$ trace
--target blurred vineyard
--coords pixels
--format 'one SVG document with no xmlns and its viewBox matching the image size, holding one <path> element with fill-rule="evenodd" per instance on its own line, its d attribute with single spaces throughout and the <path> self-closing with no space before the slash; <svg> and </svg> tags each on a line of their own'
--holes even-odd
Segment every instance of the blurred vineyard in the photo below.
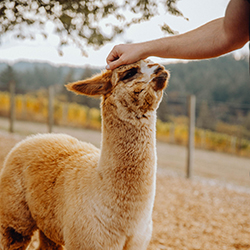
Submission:
<svg viewBox="0 0 250 250">
<path fill-rule="evenodd" d="M 198 148 L 209 150 L 234 154 L 241 156 L 250 157 L 250 140 L 245 139 L 241 137 L 237 137 L 234 135 L 229 135 L 224 133 L 220 133 L 204 129 L 196 128 L 195 131 L 195 147 Z M 188 137 L 188 126 L 184 124 L 174 123 L 164 123 L 159 120 L 157 122 L 157 138 L 162 141 L 165 141 L 169 143 L 173 143 L 181 145 L 187 145 Z M 221 124 L 219 126 L 227 126 Z"/>
<path fill-rule="evenodd" d="M 234 154 L 241 156 L 250 157 L 250 140 L 243 137 L 239 131 L 245 130 L 239 126 L 226 124 L 219 121 L 216 128 L 216 132 L 214 131 L 204 129 L 196 128 L 195 133 L 195 147 L 210 150 Z M 58 125 L 88 128 L 101 130 L 101 119 L 100 110 L 96 108 L 90 108 L 86 106 L 75 103 L 71 103 L 59 101 L 56 97 L 53 104 L 54 108 L 54 124 Z M 34 94 L 16 95 L 15 100 L 15 117 L 19 120 L 35 121 L 45 123 L 48 119 L 48 97 L 42 92 L 38 92 Z M 184 116 L 180 116 L 178 117 L 171 117 L 171 122 L 163 122 L 160 120 L 157 121 L 157 138 L 162 141 L 182 145 L 187 145 L 188 137 L 188 118 Z M 10 104 L 10 97 L 8 92 L 0 92 L 0 116 L 7 117 L 9 116 Z"/>
</svg>

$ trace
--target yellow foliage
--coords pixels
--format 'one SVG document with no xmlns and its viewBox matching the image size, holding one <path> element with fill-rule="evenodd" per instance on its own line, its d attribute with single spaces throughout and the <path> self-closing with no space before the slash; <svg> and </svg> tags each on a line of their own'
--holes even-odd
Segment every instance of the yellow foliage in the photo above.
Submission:
<svg viewBox="0 0 250 250">
<path fill-rule="evenodd" d="M 88 108 L 75 103 L 70 103 L 68 106 L 68 115 L 67 117 L 68 121 L 74 123 L 75 125 L 79 124 L 80 125 L 86 125 L 87 117 L 87 112 Z"/>
<path fill-rule="evenodd" d="M 62 103 L 58 102 L 59 101 L 55 101 L 54 104 L 54 120 L 57 122 L 61 120 L 62 120 L 63 116 L 63 107 Z"/>
<path fill-rule="evenodd" d="M 219 121 L 216 125 L 216 131 L 220 133 L 225 133 L 231 135 L 235 135 L 237 134 L 239 130 L 239 126 L 228 124 L 227 124 L 223 122 Z"/>
<path fill-rule="evenodd" d="M 185 125 L 179 125 L 175 126 L 175 129 L 174 134 L 175 140 L 178 144 L 182 144 L 183 145 L 187 144 L 188 138 L 188 127 Z"/>
<path fill-rule="evenodd" d="M 8 93 L 6 92 L 0 92 L 0 107 L 1 111 L 8 111 L 10 106 L 10 98 Z"/>
<path fill-rule="evenodd" d="M 180 125 L 187 125 L 188 123 L 188 117 L 181 115 L 183 116 L 170 116 L 171 121 L 175 124 Z"/>
<path fill-rule="evenodd" d="M 16 98 L 16 112 L 18 113 L 22 113 L 23 109 L 23 96 L 21 95 L 17 95 Z"/>
<path fill-rule="evenodd" d="M 171 124 L 169 123 L 165 123 L 158 119 L 156 125 L 156 130 L 158 135 L 170 136 L 169 135 L 170 131 L 170 128 Z"/>
<path fill-rule="evenodd" d="M 96 129 L 100 129 L 101 125 L 101 119 L 100 110 L 99 110 L 95 108 L 91 108 L 89 111 L 89 114 L 90 126 Z"/>
<path fill-rule="evenodd" d="M 233 153 L 237 153 L 241 155 L 250 157 L 250 141 L 243 138 L 237 138 L 238 131 L 242 131 L 239 126 L 231 125 L 220 122 L 218 122 L 216 130 L 221 132 L 219 133 L 197 128 L 195 131 L 195 146 L 201 148 L 218 151 Z M 88 107 L 80 105 L 76 103 L 65 103 L 55 100 L 54 103 L 54 119 L 56 124 L 70 125 L 84 127 L 89 127 L 97 129 L 100 129 L 101 125 L 101 117 L 100 110 L 95 108 L 88 109 Z M 45 122 L 47 121 L 48 113 L 48 100 L 45 93 L 39 92 L 36 96 L 28 94 L 26 95 L 16 95 L 16 116 L 20 119 L 33 120 Z M 187 117 L 182 116 L 180 117 L 171 117 L 172 123 L 165 123 L 157 119 L 156 130 L 158 139 L 177 144 L 186 145 L 188 140 L 188 121 Z M 10 104 L 10 98 L 8 92 L 0 92 L 0 115 L 8 115 Z"/>
<path fill-rule="evenodd" d="M 220 133 L 202 129 L 196 128 L 195 131 L 195 146 L 199 148 L 209 149 L 210 150 L 224 152 L 233 153 L 237 153 L 241 155 L 250 157 L 250 141 L 245 139 L 236 139 L 236 137 L 224 133 Z M 165 123 L 157 119 L 157 126 L 156 124 L 157 131 L 157 135 L 158 139 L 169 142 L 173 142 L 177 144 L 183 145 L 187 145 L 188 137 L 188 126 L 183 122 L 184 120 L 182 117 L 180 120 L 176 119 L 179 123 Z M 230 128 L 233 129 L 233 127 Z"/>
</svg>

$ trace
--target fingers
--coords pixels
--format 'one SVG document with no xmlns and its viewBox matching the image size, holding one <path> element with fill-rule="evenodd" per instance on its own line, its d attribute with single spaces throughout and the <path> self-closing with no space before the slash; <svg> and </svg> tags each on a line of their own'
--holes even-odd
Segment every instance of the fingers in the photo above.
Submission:
<svg viewBox="0 0 250 250">
<path fill-rule="evenodd" d="M 138 43 L 139 44 L 122 44 L 114 46 L 114 47 L 111 51 L 107 57 L 106 61 L 107 63 L 107 67 L 105 68 L 112 70 L 122 65 L 129 64 L 133 63 L 141 59 L 144 59 L 148 56 L 145 56 L 143 52 L 144 50 L 144 46 L 143 48 L 142 44 Z"/>
<path fill-rule="evenodd" d="M 122 44 L 114 46 L 114 47 L 109 54 L 106 60 L 108 65 L 107 66 L 106 68 L 112 70 L 122 65 L 127 64 L 133 63 L 141 59 L 140 54 L 140 46 L 139 46 L 136 44 Z"/>
<path fill-rule="evenodd" d="M 119 46 L 114 46 L 110 53 L 109 54 L 106 59 L 107 64 L 108 64 L 118 59 L 119 59 L 120 56 L 118 52 L 119 49 L 116 48 Z"/>
<path fill-rule="evenodd" d="M 109 54 L 106 59 L 107 64 L 106 69 L 108 69 L 112 70 L 124 64 L 123 59 L 122 60 L 123 55 L 126 51 L 123 47 L 126 45 L 117 45 L 113 47 L 113 48 Z"/>
<path fill-rule="evenodd" d="M 117 59 L 113 61 L 108 63 L 106 67 L 106 69 L 112 70 L 122 65 L 126 64 L 126 62 L 125 64 L 121 58 L 120 58 L 118 59 Z"/>
</svg>

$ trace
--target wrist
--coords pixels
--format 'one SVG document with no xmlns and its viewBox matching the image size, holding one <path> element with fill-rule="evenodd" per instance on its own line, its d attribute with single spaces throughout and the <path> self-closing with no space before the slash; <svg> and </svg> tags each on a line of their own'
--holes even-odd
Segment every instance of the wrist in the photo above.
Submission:
<svg viewBox="0 0 250 250">
<path fill-rule="evenodd" d="M 152 48 L 151 41 L 146 42 L 138 43 L 138 51 L 140 59 L 145 59 L 151 56 L 151 52 Z"/>
<path fill-rule="evenodd" d="M 163 57 L 163 53 L 162 53 L 165 48 L 166 43 L 163 41 L 162 40 L 164 39 L 156 39 L 158 40 L 153 40 L 142 43 L 142 58 L 146 58 L 151 56 L 162 57 Z"/>
</svg>

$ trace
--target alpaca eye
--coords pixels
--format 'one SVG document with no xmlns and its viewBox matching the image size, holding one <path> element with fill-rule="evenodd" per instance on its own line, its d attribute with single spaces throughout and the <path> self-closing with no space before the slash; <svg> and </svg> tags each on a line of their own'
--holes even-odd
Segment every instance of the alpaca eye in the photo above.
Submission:
<svg viewBox="0 0 250 250">
<path fill-rule="evenodd" d="M 125 73 L 125 75 L 120 79 L 123 81 L 131 78 L 132 77 L 137 74 L 138 70 L 137 68 L 133 68 L 129 70 Z"/>
</svg>

